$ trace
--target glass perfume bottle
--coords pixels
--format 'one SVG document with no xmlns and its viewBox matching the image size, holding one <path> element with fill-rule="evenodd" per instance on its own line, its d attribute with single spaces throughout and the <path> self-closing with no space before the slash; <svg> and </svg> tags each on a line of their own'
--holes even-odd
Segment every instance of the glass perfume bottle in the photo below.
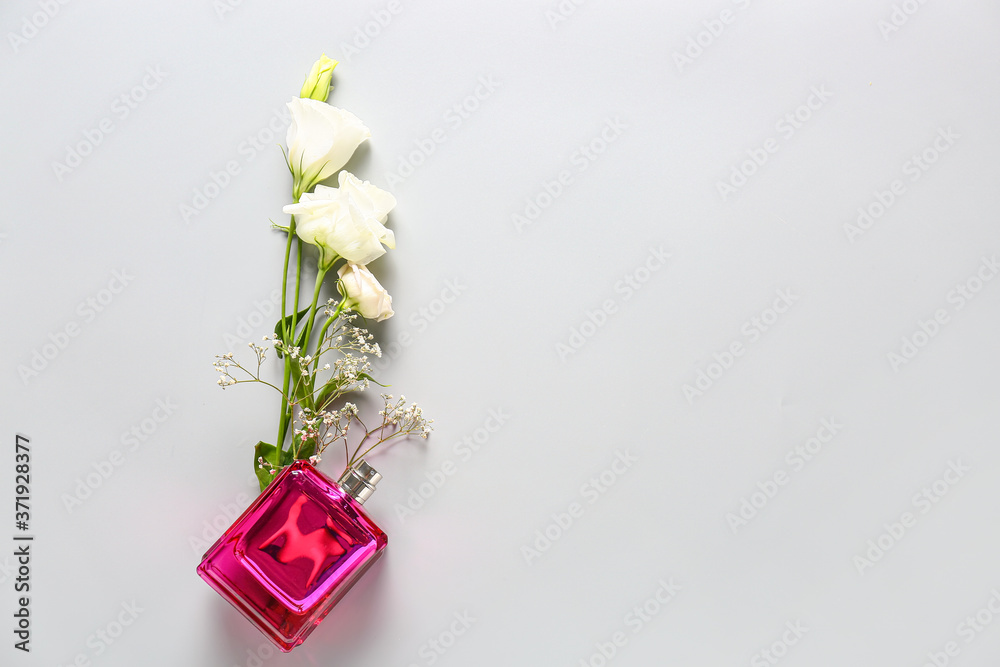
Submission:
<svg viewBox="0 0 1000 667">
<path fill-rule="evenodd" d="M 356 463 L 335 482 L 306 461 L 297 460 L 278 474 L 276 478 L 205 554 L 197 570 L 200 576 L 278 646 L 284 652 L 290 651 L 307 637 L 345 594 L 381 555 L 387 544 L 387 536 L 367 515 L 361 506 L 372 493 L 381 475 L 363 461 Z"/>
</svg>

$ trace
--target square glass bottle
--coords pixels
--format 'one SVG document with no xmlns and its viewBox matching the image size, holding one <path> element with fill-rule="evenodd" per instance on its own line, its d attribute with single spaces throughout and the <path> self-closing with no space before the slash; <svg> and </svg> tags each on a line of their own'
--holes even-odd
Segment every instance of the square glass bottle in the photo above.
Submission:
<svg viewBox="0 0 1000 667">
<path fill-rule="evenodd" d="M 381 476 L 363 461 L 354 465 L 336 483 L 306 461 L 297 460 L 280 472 L 276 478 L 205 554 L 197 570 L 201 577 L 236 608 L 283 651 L 287 652 L 304 641 L 340 599 L 381 555 L 387 543 L 387 536 L 365 513 L 361 505 L 370 495 Z"/>
</svg>

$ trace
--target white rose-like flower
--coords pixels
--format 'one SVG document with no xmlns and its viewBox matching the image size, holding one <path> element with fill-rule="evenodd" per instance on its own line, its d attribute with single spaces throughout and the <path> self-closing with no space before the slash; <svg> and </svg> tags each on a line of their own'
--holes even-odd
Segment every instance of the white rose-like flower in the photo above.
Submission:
<svg viewBox="0 0 1000 667">
<path fill-rule="evenodd" d="M 338 273 L 346 304 L 367 319 L 385 320 L 394 314 L 391 305 L 391 297 L 374 276 L 365 266 L 352 263 L 347 263 L 339 269 Z"/>
<path fill-rule="evenodd" d="M 303 193 L 299 203 L 285 206 L 283 212 L 296 216 L 296 232 L 302 240 L 320 248 L 320 266 L 329 267 L 338 256 L 356 264 L 366 265 L 386 252 L 384 246 L 395 248 L 394 233 L 382 224 L 397 201 L 391 194 L 376 187 L 367 181 L 363 181 L 343 170 L 339 175 L 339 188 L 318 185 L 313 193 Z"/>
<path fill-rule="evenodd" d="M 287 105 L 291 112 L 291 123 L 286 136 L 289 163 L 294 176 L 308 190 L 311 185 L 332 175 L 344 166 L 361 143 L 371 136 L 370 130 L 352 113 L 332 106 L 323 101 L 303 98 L 293 98 Z"/>
</svg>

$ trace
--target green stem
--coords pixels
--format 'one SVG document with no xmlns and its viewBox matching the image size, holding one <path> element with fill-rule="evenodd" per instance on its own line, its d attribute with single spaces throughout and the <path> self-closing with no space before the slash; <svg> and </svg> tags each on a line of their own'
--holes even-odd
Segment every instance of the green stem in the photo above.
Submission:
<svg viewBox="0 0 1000 667">
<path fill-rule="evenodd" d="M 288 330 L 287 313 L 288 269 L 293 237 L 295 236 L 295 217 L 291 216 L 287 237 L 283 268 L 283 274 L 281 296 L 281 339 L 283 344 L 290 345 L 291 337 Z M 275 453 L 276 460 L 271 462 L 275 465 L 280 465 L 284 439 L 287 432 L 289 411 L 287 400 L 290 378 L 290 370 L 286 356 L 283 382 L 281 410 Z M 297 295 L 293 312 L 297 312 Z"/>
<path fill-rule="evenodd" d="M 295 217 L 291 216 L 287 238 L 283 269 L 281 327 L 282 340 L 285 345 L 291 347 L 294 342 L 299 299 L 299 287 L 301 271 L 302 240 L 296 236 L 296 226 Z M 291 377 L 291 360 L 287 354 L 284 358 L 283 389 L 282 394 L 281 415 L 279 420 L 278 435 L 275 444 L 275 459 L 272 463 L 276 466 L 280 466 L 285 438 L 292 419 L 292 407 L 289 402 L 289 388 Z M 297 242 L 295 291 L 292 315 L 292 322 L 290 328 L 286 320 L 287 314 L 286 300 L 288 289 L 288 269 L 293 237 Z M 302 183 L 296 177 L 293 181 L 293 203 L 299 203 L 302 192 Z"/>
<path fill-rule="evenodd" d="M 290 381 L 291 370 L 290 366 L 287 362 L 287 354 L 284 368 L 284 372 L 282 398 L 281 412 L 276 449 L 276 454 L 277 460 L 272 463 L 279 466 L 283 448 L 283 443 L 288 429 L 291 411 L 288 401 L 288 393 Z"/>
<path fill-rule="evenodd" d="M 287 327 L 285 319 L 287 314 L 286 299 L 287 293 L 288 271 L 292 240 L 295 235 L 295 218 L 293 214 L 291 218 L 288 230 L 284 259 L 283 270 L 281 305 L 282 338 L 283 342 L 287 342 Z"/>
<path fill-rule="evenodd" d="M 297 366 L 297 360 L 292 360 L 290 355 L 286 355 L 286 374 L 291 372 L 292 364 L 296 364 L 296 376 L 295 391 L 296 398 L 305 408 L 314 409 L 312 393 L 315 378 L 308 377 L 308 371 Z M 322 267 L 318 267 L 313 297 L 310 308 L 303 337 L 304 343 L 303 348 L 308 349 L 311 332 L 314 324 L 321 286 L 327 270 Z M 291 446 L 294 458 L 298 458 L 301 449 L 302 441 L 296 444 L 293 435 Z M 288 411 L 283 416 L 282 422 L 286 430 L 290 419 L 290 405 Z"/>
<path fill-rule="evenodd" d="M 290 347 L 294 347 L 295 333 L 298 324 L 297 319 L 301 278 L 302 241 L 297 237 L 294 301 L 291 326 L 285 328 L 286 337 L 286 344 Z M 276 446 L 276 454 L 280 466 L 280 458 L 282 454 L 284 441 L 293 419 L 292 406 L 288 400 L 282 403 L 282 413 L 279 425 L 279 435 Z M 285 357 L 284 384 L 285 395 L 290 397 L 289 388 L 292 372 L 292 364 L 296 362 L 286 353 Z M 291 239 L 290 233 L 289 244 Z"/>
<path fill-rule="evenodd" d="M 314 369 L 318 369 L 319 361 L 322 349 L 322 345 L 329 327 L 339 316 L 343 309 L 344 301 L 341 301 L 333 313 L 328 318 L 322 327 L 318 335 L 318 338 L 314 356 Z"/>
<path fill-rule="evenodd" d="M 327 272 L 327 268 L 320 266 L 318 268 L 313 297 L 306 325 L 305 334 L 303 339 L 305 343 L 305 347 L 308 348 L 311 332 L 314 324 L 319 296 L 323 280 Z"/>
<path fill-rule="evenodd" d="M 303 249 L 303 243 L 300 237 L 297 241 L 295 288 L 294 294 L 295 306 L 292 313 L 291 337 L 294 339 L 296 330 L 298 325 L 298 308 L 301 277 L 301 261 Z"/>
</svg>

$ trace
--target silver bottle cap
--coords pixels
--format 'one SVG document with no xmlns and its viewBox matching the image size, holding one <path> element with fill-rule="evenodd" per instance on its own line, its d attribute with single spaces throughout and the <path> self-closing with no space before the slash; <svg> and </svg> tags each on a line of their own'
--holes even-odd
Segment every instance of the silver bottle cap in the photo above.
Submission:
<svg viewBox="0 0 1000 667">
<path fill-rule="evenodd" d="M 356 463 L 343 474 L 338 480 L 338 484 L 344 492 L 356 500 L 359 504 L 363 504 L 373 493 L 378 482 L 383 476 L 363 460 Z"/>
</svg>

